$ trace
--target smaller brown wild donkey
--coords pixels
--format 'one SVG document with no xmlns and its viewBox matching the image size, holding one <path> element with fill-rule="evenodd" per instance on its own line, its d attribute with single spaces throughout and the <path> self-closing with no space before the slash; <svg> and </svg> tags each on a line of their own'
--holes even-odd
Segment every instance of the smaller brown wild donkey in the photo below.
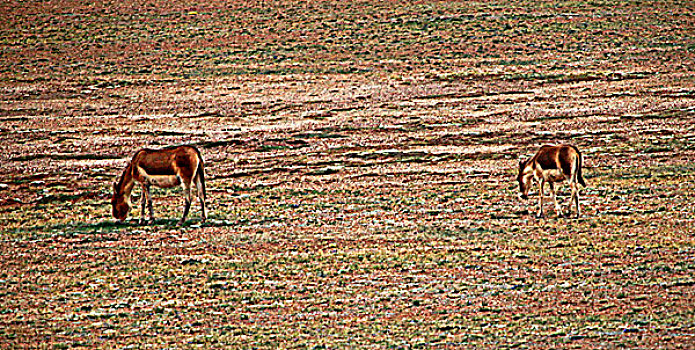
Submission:
<svg viewBox="0 0 695 350">
<path fill-rule="evenodd" d="M 519 171 L 517 179 L 520 187 L 521 195 L 521 199 L 527 199 L 529 190 L 535 180 L 539 183 L 539 206 L 537 216 L 543 218 L 543 195 L 545 182 L 549 184 L 557 215 L 562 217 L 563 213 L 557 201 L 554 183 L 567 180 L 571 187 L 571 196 L 570 205 L 568 209 L 568 215 L 571 211 L 572 202 L 576 208 L 576 217 L 580 217 L 579 198 L 579 190 L 578 185 L 587 186 L 582 176 L 582 157 L 579 151 L 575 146 L 567 145 L 554 146 L 543 145 L 533 157 L 526 161 L 520 161 L 519 166 Z"/>
<path fill-rule="evenodd" d="M 150 224 L 154 219 L 152 201 L 150 193 L 150 186 L 162 188 L 171 188 L 181 185 L 183 189 L 183 195 L 185 199 L 184 213 L 177 225 L 182 225 L 185 221 L 190 208 L 192 185 L 196 187 L 198 197 L 201 204 L 202 221 L 206 221 L 205 206 L 205 185 L 203 160 L 198 149 L 193 146 L 184 145 L 164 148 L 159 150 L 143 149 L 136 152 L 130 163 L 123 172 L 118 182 L 114 183 L 114 192 L 111 202 L 113 216 L 120 221 L 125 220 L 131 207 L 130 198 L 132 190 L 137 181 L 143 189 L 141 204 L 142 203 L 140 222 L 142 224 L 145 218 L 145 205 L 149 208 Z"/>
</svg>

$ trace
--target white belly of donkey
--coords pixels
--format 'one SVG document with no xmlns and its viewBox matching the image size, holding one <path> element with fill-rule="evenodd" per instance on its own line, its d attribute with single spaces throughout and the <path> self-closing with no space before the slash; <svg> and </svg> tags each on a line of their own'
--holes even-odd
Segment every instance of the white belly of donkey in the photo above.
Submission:
<svg viewBox="0 0 695 350">
<path fill-rule="evenodd" d="M 560 169 L 544 169 L 540 172 L 542 173 L 542 177 L 548 181 L 555 182 L 561 182 L 565 180 L 565 176 L 564 175 Z"/>
<path fill-rule="evenodd" d="M 146 176 L 149 183 L 155 186 L 162 188 L 168 188 L 177 186 L 181 184 L 178 176 L 162 175 L 158 175 L 150 176 Z"/>
<path fill-rule="evenodd" d="M 143 169 L 139 169 L 141 176 L 145 179 L 146 183 L 157 187 L 164 188 L 168 188 L 175 187 L 181 184 L 180 178 L 176 175 L 151 175 L 147 174 Z"/>
</svg>

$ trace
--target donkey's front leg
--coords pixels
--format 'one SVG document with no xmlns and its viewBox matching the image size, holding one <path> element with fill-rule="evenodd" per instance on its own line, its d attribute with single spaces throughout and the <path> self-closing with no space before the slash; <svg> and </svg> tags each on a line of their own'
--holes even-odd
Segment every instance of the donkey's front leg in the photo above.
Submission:
<svg viewBox="0 0 695 350">
<path fill-rule="evenodd" d="M 141 208 L 140 217 L 138 221 L 138 225 L 143 225 L 145 222 L 145 210 L 147 203 L 147 195 L 148 189 L 147 185 L 143 184 L 142 186 L 141 201 Z"/>
<path fill-rule="evenodd" d="M 152 198 L 150 190 L 150 185 L 147 185 L 144 192 L 146 197 L 148 209 L 149 211 L 149 217 L 148 224 L 150 224 L 150 225 L 154 223 L 153 204 Z"/>
</svg>

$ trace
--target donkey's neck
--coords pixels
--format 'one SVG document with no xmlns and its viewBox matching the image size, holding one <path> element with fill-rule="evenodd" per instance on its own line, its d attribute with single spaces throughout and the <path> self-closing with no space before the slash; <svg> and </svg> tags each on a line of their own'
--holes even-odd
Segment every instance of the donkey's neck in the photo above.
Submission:
<svg viewBox="0 0 695 350">
<path fill-rule="evenodd" d="M 128 201 L 130 198 L 134 185 L 134 181 L 132 175 L 132 164 L 129 164 L 123 172 L 117 186 L 118 193 L 123 195 L 124 198 Z"/>
</svg>

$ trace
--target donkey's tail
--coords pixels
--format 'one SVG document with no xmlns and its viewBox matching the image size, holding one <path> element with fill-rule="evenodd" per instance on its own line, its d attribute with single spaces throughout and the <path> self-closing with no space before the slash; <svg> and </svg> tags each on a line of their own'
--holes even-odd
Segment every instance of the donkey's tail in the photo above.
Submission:
<svg viewBox="0 0 695 350">
<path fill-rule="evenodd" d="M 577 151 L 577 156 L 578 154 L 577 161 L 577 179 L 578 183 L 585 187 L 587 186 L 585 181 L 582 175 L 582 155 Z"/>
<path fill-rule="evenodd" d="M 203 162 L 202 157 L 200 157 L 198 164 L 197 175 L 199 178 L 200 186 L 201 184 L 199 191 L 201 191 L 203 200 L 206 201 L 206 195 L 205 178 L 205 174 Z"/>
</svg>

